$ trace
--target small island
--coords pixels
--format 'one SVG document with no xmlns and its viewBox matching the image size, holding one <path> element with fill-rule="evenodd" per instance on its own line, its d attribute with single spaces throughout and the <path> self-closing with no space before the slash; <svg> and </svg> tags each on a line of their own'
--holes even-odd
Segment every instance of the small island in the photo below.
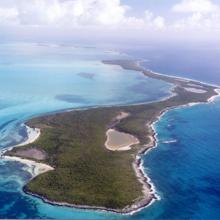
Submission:
<svg viewBox="0 0 220 220">
<path fill-rule="evenodd" d="M 27 160 L 34 160 L 35 162 L 47 164 L 49 168 L 39 175 L 33 177 L 29 183 L 23 188 L 25 192 L 38 197 L 51 204 L 82 208 L 83 209 L 94 209 L 110 211 L 124 214 L 131 213 L 149 205 L 158 198 L 154 190 L 142 168 L 141 155 L 145 154 L 148 150 L 154 147 L 156 143 L 155 132 L 152 125 L 158 120 L 163 113 L 173 108 L 212 101 L 214 97 L 218 95 L 218 88 L 201 82 L 158 74 L 147 70 L 140 66 L 138 61 L 124 60 L 115 60 L 113 61 L 102 61 L 107 65 L 118 65 L 125 69 L 138 71 L 142 72 L 145 76 L 167 82 L 173 85 L 170 97 L 156 102 L 127 106 L 94 108 L 83 110 L 76 110 L 48 115 L 39 117 L 26 122 L 27 127 L 35 129 L 40 129 L 40 133 L 39 137 L 23 146 L 18 146 L 4 154 L 8 157 L 18 157 Z"/>
</svg>

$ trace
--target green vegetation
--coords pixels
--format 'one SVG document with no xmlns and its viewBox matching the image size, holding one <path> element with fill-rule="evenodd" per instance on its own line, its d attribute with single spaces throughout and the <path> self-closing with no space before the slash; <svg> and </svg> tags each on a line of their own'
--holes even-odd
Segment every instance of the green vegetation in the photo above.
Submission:
<svg viewBox="0 0 220 220">
<path fill-rule="evenodd" d="M 84 204 L 94 206 L 102 206 L 112 208 L 123 208 L 127 205 L 131 205 L 137 197 L 142 196 L 142 185 L 138 182 L 132 167 L 132 163 L 134 160 L 134 155 L 129 152 L 124 152 L 120 153 L 108 151 L 104 145 L 106 139 L 105 134 L 108 125 L 119 112 L 115 109 L 109 109 L 97 109 L 64 113 L 38 118 L 33 120 L 28 123 L 29 126 L 37 127 L 41 129 L 42 133 L 41 137 L 34 143 L 34 148 L 43 149 L 49 156 L 46 162 L 56 168 L 55 170 L 38 176 L 27 185 L 27 189 L 41 195 L 44 195 L 51 200 L 76 204 Z"/>
<path fill-rule="evenodd" d="M 43 196 L 53 201 L 61 202 L 65 202 L 78 205 L 98 206 L 115 209 L 122 209 L 127 206 L 133 204 L 135 200 L 143 198 L 142 185 L 138 180 L 133 169 L 132 164 L 136 155 L 143 145 L 149 143 L 149 135 L 152 135 L 152 130 L 145 124 L 150 124 L 166 109 L 194 102 L 205 102 L 207 99 L 216 94 L 214 87 L 193 81 L 187 82 L 174 78 L 165 76 L 155 75 L 149 72 L 144 72 L 148 77 L 152 77 L 172 83 L 176 85 L 174 91 L 176 95 L 165 100 L 153 103 L 133 106 L 101 108 L 68 112 L 35 118 L 27 123 L 30 127 L 36 127 L 41 129 L 41 137 L 34 143 L 20 148 L 16 148 L 6 154 L 14 155 L 21 149 L 32 147 L 42 150 L 47 153 L 47 158 L 43 162 L 50 164 L 56 169 L 36 177 L 27 184 L 26 189 Z M 129 133 L 139 138 L 141 144 L 126 152 L 115 152 L 109 151 L 105 148 L 104 144 L 106 140 L 106 131 L 113 123 L 115 128 L 121 131 Z M 188 83 L 193 83 L 200 86 L 208 92 L 202 94 L 186 91 L 183 87 L 190 87 Z M 130 116 L 124 119 L 119 123 L 114 123 L 113 120 L 121 111 L 130 113 Z M 134 64 L 125 61 L 121 64 L 116 62 L 125 68 L 143 71 Z M 109 64 L 114 64 L 113 61 Z"/>
</svg>

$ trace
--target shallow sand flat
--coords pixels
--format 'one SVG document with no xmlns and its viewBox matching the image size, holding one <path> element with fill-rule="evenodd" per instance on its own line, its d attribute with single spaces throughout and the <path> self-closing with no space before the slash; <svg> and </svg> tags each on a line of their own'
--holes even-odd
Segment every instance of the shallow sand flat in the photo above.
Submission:
<svg viewBox="0 0 220 220">
<path fill-rule="evenodd" d="M 184 88 L 185 90 L 190 92 L 197 93 L 206 93 L 207 91 L 202 89 L 194 88 L 189 88 L 191 87 L 187 88 L 188 87 Z"/>
<path fill-rule="evenodd" d="M 120 120 L 119 121 L 129 116 L 130 114 L 126 112 L 120 112 L 120 114 L 116 116 L 116 120 Z"/>
<path fill-rule="evenodd" d="M 32 177 L 34 177 L 38 175 L 49 171 L 54 170 L 54 168 L 46 164 L 37 162 L 31 160 L 25 159 L 19 158 L 21 157 L 11 156 L 3 156 L 2 158 L 6 160 L 16 161 L 24 164 L 27 166 L 27 171 L 31 173 L 32 175 Z"/>
<path fill-rule="evenodd" d="M 38 160 L 42 160 L 46 159 L 46 153 L 41 150 L 34 148 L 28 148 L 30 149 L 21 150 L 17 150 L 15 153 L 15 155 L 21 157 L 25 157 L 34 159 Z"/>
<path fill-rule="evenodd" d="M 117 131 L 113 129 L 109 129 L 106 134 L 107 134 L 107 140 L 105 145 L 109 150 L 118 151 L 130 150 L 131 149 L 130 146 L 136 144 L 140 143 L 139 142 L 137 138 L 129 134 L 124 133 Z"/>
<path fill-rule="evenodd" d="M 25 164 L 27 167 L 27 171 L 31 173 L 33 177 L 37 176 L 38 175 L 49 171 L 54 169 L 54 168 L 46 164 L 34 161 L 33 161 L 30 159 L 24 159 L 19 157 L 28 157 L 39 160 L 43 159 L 47 156 L 46 155 L 44 152 L 34 148 L 29 148 L 31 149 L 23 150 L 18 150 L 17 154 L 14 156 L 10 156 L 4 155 L 0 158 L 7 160 L 16 161 Z M 12 146 L 12 148 L 14 148 L 30 144 L 34 142 L 39 138 L 40 134 L 41 134 L 40 129 L 36 128 L 32 128 L 26 125 L 25 126 L 27 130 L 28 139 L 23 142 L 15 146 Z"/>
</svg>

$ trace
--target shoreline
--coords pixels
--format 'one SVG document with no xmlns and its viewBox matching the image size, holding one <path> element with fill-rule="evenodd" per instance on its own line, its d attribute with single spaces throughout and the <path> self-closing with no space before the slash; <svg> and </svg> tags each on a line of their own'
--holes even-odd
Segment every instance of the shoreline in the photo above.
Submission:
<svg viewBox="0 0 220 220">
<path fill-rule="evenodd" d="M 147 207 L 157 201 L 161 199 L 159 195 L 157 193 L 156 188 L 150 178 L 144 170 L 142 157 L 146 155 L 152 150 L 156 148 L 157 148 L 159 142 L 157 138 L 158 134 L 155 127 L 156 123 L 158 123 L 165 114 L 172 110 L 180 108 L 186 108 L 201 104 L 209 104 L 215 101 L 216 98 L 220 97 L 220 89 L 215 89 L 215 90 L 217 94 L 209 98 L 206 102 L 190 103 L 189 103 L 185 105 L 173 107 L 168 109 L 164 109 L 157 117 L 156 120 L 155 120 L 148 124 L 145 125 L 151 129 L 152 133 L 153 134 L 149 135 L 150 141 L 144 148 L 140 150 L 136 156 L 136 158 L 134 164 L 134 169 L 136 173 L 140 173 L 140 177 L 139 181 L 143 181 L 143 189 L 147 184 L 148 190 L 152 193 L 152 197 L 148 204 L 138 210 L 134 211 L 134 213 L 143 209 Z"/>
<path fill-rule="evenodd" d="M 211 96 L 213 97 L 208 98 L 206 102 L 199 102 L 193 103 L 193 102 L 181 105 L 163 109 L 155 118 L 155 119 L 146 124 L 146 125 L 151 131 L 149 136 L 151 140 L 148 144 L 144 145 L 142 149 L 136 154 L 135 160 L 132 165 L 135 172 L 138 180 L 142 185 L 144 194 L 146 197 L 130 206 L 120 210 L 101 207 L 78 205 L 70 204 L 63 202 L 57 202 L 48 200 L 46 197 L 30 192 L 24 187 L 24 192 L 33 196 L 37 197 L 41 199 L 45 202 L 54 205 L 72 207 L 82 209 L 94 210 L 114 212 L 120 214 L 129 214 L 131 215 L 150 205 L 157 200 L 160 200 L 160 197 L 156 194 L 156 190 L 151 180 L 147 175 L 144 170 L 142 156 L 147 154 L 151 150 L 157 147 L 158 143 L 157 134 L 155 127 L 155 124 L 169 111 L 173 109 L 186 107 L 190 107 L 194 105 L 209 103 L 213 102 L 216 98 L 220 96 L 220 89 L 216 88 L 215 91 L 218 94 Z M 20 144 L 12 147 L 27 145 L 26 144 L 32 143 L 41 135 L 39 130 L 38 136 L 34 139 L 33 137 L 27 140 Z M 28 160 L 17 157 L 13 157 L 9 156 L 12 160 L 23 161 L 23 163 L 30 163 L 28 162 L 33 160 Z M 171 89 L 171 95 L 176 96 L 175 92 Z M 198 82 L 190 79 L 189 78 L 189 82 Z M 168 76 L 171 78 L 175 78 L 177 77 Z M 202 84 L 208 85 L 210 84 L 203 83 Z M 38 162 L 32 161 L 36 164 Z M 166 99 L 170 99 L 167 96 Z M 160 102 L 159 100 L 155 102 Z M 8 157 L 7 155 L 3 157 Z M 39 175 L 40 173 L 36 174 Z M 175 89 L 175 83 L 174 86 Z M 141 104 L 136 104 L 139 105 Z"/>
<path fill-rule="evenodd" d="M 1 157 L 8 151 L 12 150 L 13 148 L 20 147 L 30 144 L 34 142 L 39 138 L 41 133 L 40 129 L 36 128 L 32 128 L 28 126 L 24 123 L 20 124 L 23 125 L 24 125 L 26 130 L 27 135 L 27 139 L 23 140 L 21 143 L 13 145 L 9 147 L 6 148 L 8 149 L 3 149 L 0 151 L 0 155 Z"/>
<path fill-rule="evenodd" d="M 156 71 L 154 71 L 150 69 L 148 69 L 141 65 L 141 63 L 143 63 L 147 61 L 145 60 L 144 60 L 137 59 L 132 61 L 135 61 L 137 66 L 144 69 L 145 70 L 157 75 L 170 77 L 173 78 L 180 79 L 180 80 L 182 79 L 186 81 L 192 81 L 202 84 L 215 87 L 219 87 L 219 85 L 217 84 L 207 82 L 191 78 L 189 78 L 181 76 L 175 75 L 171 75 L 164 73 L 160 73 Z"/>
<path fill-rule="evenodd" d="M 32 175 L 32 179 L 33 178 L 39 175 L 49 171 L 54 170 L 54 168 L 48 165 L 43 163 L 37 162 L 33 160 L 26 159 L 15 156 L 2 156 L 2 160 L 3 159 L 7 161 L 15 161 L 26 165 L 27 166 L 27 170 L 26 171 L 30 173 Z"/>
<path fill-rule="evenodd" d="M 136 207 L 138 206 L 135 204 L 132 205 L 132 207 L 121 210 L 119 209 L 113 209 L 104 207 L 94 206 L 80 205 L 76 205 L 68 203 L 62 202 L 58 202 L 52 201 L 46 198 L 45 196 L 37 194 L 27 190 L 25 186 L 23 188 L 24 193 L 35 197 L 42 200 L 44 202 L 51 205 L 56 206 L 74 208 L 84 210 L 98 211 L 101 212 L 110 212 L 115 214 L 128 215 L 132 215 L 149 206 L 154 202 L 154 198 L 148 200 L 144 202 L 141 203 L 144 205 Z"/>
<path fill-rule="evenodd" d="M 32 128 L 28 126 L 25 123 L 25 126 L 27 134 L 27 139 L 22 142 L 21 143 L 14 146 L 14 147 L 18 147 L 30 144 L 34 142 L 39 138 L 41 133 L 40 129 L 36 128 Z"/>
<path fill-rule="evenodd" d="M 220 97 L 220 88 L 216 88 L 215 91 L 217 94 L 211 97 L 207 100 L 207 103 L 211 103 L 215 101 L 216 98 Z"/>
<path fill-rule="evenodd" d="M 10 147 L 6 150 L 3 150 L 1 153 L 1 159 L 3 159 L 7 161 L 16 161 L 20 163 L 24 164 L 27 166 L 27 170 L 32 176 L 32 178 L 36 177 L 36 176 L 54 169 L 54 168 L 46 164 L 29 159 L 27 159 L 17 156 L 12 156 L 4 155 L 6 152 L 18 147 L 24 146 L 35 142 L 40 136 L 41 132 L 40 133 L 40 129 L 36 128 L 32 128 L 28 126 L 25 123 L 25 127 L 27 132 L 27 139 L 20 143 L 16 145 Z"/>
</svg>

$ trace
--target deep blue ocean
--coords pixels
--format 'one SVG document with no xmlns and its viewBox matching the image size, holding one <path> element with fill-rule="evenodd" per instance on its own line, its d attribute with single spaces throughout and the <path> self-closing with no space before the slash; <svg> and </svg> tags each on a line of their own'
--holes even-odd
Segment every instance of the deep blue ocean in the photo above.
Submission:
<svg viewBox="0 0 220 220">
<path fill-rule="evenodd" d="M 220 85 L 220 66 L 219 62 L 220 48 L 212 47 L 182 49 L 177 47 L 170 48 L 152 47 L 127 49 L 123 53 L 95 48 L 67 46 L 63 45 L 41 44 L 1 44 L 0 49 L 0 146 L 1 150 L 20 142 L 25 139 L 24 121 L 38 115 L 70 108 L 81 108 L 94 106 L 131 104 L 158 100 L 169 95 L 170 85 L 159 81 L 146 78 L 140 73 L 133 71 L 126 71 L 116 66 L 103 65 L 100 61 L 104 59 L 127 59 L 132 57 L 145 59 L 145 67 L 158 72 L 192 78 Z M 22 188 L 31 177 L 25 164 L 0 159 L 0 218 L 45 218 L 85 220 L 90 219 L 154 220 L 165 219 L 220 219 L 220 126 L 220 100 L 216 99 L 214 103 L 173 110 L 165 114 L 155 126 L 158 136 L 158 146 L 143 157 L 145 170 L 152 180 L 161 199 L 149 207 L 131 216 L 124 216 L 98 211 L 89 211 L 49 205 L 36 198 L 23 193 Z M 163 143 L 174 139 L 175 142 L 168 144 Z"/>
</svg>

